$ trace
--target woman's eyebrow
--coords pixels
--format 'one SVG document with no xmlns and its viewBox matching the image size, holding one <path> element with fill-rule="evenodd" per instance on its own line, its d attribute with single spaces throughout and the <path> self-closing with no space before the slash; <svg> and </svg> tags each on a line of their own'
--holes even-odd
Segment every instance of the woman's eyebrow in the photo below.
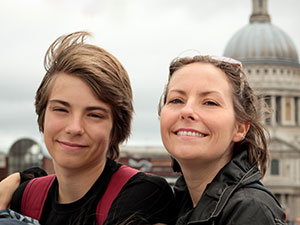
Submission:
<svg viewBox="0 0 300 225">
<path fill-rule="evenodd" d="M 184 91 L 180 89 L 171 89 L 170 88 L 169 93 L 175 93 L 173 92 L 181 94 L 185 94 L 185 91 Z"/>
<path fill-rule="evenodd" d="M 207 91 L 203 91 L 203 92 L 201 91 L 199 95 L 202 96 L 208 96 L 206 95 L 214 94 L 221 95 L 221 93 L 219 91 L 215 90 L 209 90 Z M 173 92 L 181 94 L 185 94 L 186 92 L 180 89 L 171 89 L 170 88 L 169 93 L 173 93 Z"/>
<path fill-rule="evenodd" d="M 220 92 L 215 90 L 211 90 L 202 92 L 201 93 L 200 95 L 202 96 L 206 96 L 212 94 L 216 94 L 222 96 Z"/>
</svg>

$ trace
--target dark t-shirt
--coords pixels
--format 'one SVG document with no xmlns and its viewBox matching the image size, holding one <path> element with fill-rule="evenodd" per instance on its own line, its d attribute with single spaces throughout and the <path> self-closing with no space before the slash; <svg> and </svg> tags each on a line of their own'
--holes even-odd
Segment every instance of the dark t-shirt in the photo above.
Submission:
<svg viewBox="0 0 300 225">
<path fill-rule="evenodd" d="M 131 178 L 124 186 L 121 191 L 112 204 L 104 225 L 116 225 L 126 221 L 136 221 L 131 224 L 145 224 L 164 223 L 171 224 L 176 213 L 174 197 L 172 190 L 166 181 L 162 178 L 154 175 L 150 175 L 142 173 L 138 173 Z M 95 215 L 97 205 L 107 186 L 112 175 L 121 165 L 108 159 L 104 170 L 90 190 L 79 200 L 69 204 L 60 204 L 56 201 L 58 194 L 58 184 L 57 179 L 55 179 L 48 193 L 40 221 L 41 225 L 70 225 L 76 224 L 80 225 L 93 224 L 97 224 Z M 14 195 L 11 204 L 11 209 L 20 212 L 21 201 L 24 190 L 28 182 L 24 182 L 17 190 Z"/>
</svg>

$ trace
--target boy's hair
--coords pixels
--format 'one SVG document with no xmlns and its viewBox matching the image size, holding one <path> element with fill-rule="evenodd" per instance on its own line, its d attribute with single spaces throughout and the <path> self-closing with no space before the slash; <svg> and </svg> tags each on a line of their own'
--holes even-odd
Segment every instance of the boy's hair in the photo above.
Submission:
<svg viewBox="0 0 300 225">
<path fill-rule="evenodd" d="M 91 33 L 81 31 L 62 36 L 54 41 L 47 51 L 44 60 L 44 65 L 46 73 L 36 93 L 35 102 L 36 112 L 38 116 L 38 123 L 40 131 L 44 132 L 44 124 L 45 112 L 50 92 L 51 84 L 58 72 L 63 72 L 81 79 L 89 86 L 100 100 L 110 105 L 111 107 L 113 119 L 113 125 L 111 133 L 110 144 L 107 156 L 115 161 L 119 156 L 119 144 L 126 140 L 130 134 L 133 109 L 132 98 L 132 91 L 128 74 L 119 61 L 112 55 L 103 49 L 97 46 L 85 43 L 86 38 Z"/>
</svg>

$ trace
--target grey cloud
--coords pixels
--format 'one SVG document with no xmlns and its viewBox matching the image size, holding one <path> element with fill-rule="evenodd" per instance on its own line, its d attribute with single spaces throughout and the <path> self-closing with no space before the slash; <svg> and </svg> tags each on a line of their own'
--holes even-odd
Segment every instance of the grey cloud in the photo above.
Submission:
<svg viewBox="0 0 300 225">
<path fill-rule="evenodd" d="M 207 1 L 191 0 L 187 1 L 177 0 L 81 0 L 77 1 L 67 0 L 39 1 L 2 0 L 0 10 L 0 26 L 2 30 L 0 38 L 0 150 L 7 147 L 17 138 L 23 135 L 31 135 L 41 141 L 37 128 L 33 104 L 35 92 L 44 74 L 43 63 L 44 53 L 48 47 L 59 35 L 79 30 L 87 30 L 93 33 L 91 42 L 99 45 L 115 55 L 123 64 L 129 73 L 132 83 L 134 94 L 135 113 L 132 136 L 128 143 L 148 143 L 161 144 L 159 132 L 159 123 L 157 113 L 157 103 L 167 80 L 168 66 L 171 60 L 187 49 L 197 49 L 203 54 L 222 54 L 227 42 L 236 31 L 247 24 L 251 10 L 251 0 L 215 0 Z M 272 22 L 284 30 L 294 41 L 297 47 L 300 47 L 300 32 L 297 28 L 297 23 L 300 19 L 300 0 L 287 0 L 285 1 L 268 1 Z"/>
</svg>

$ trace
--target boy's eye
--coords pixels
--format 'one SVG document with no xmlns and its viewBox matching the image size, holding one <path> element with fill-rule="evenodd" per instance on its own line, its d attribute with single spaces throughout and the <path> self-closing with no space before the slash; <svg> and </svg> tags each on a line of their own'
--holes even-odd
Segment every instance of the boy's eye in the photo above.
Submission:
<svg viewBox="0 0 300 225">
<path fill-rule="evenodd" d="M 66 109 L 62 108 L 55 107 L 54 106 L 53 111 L 60 112 L 68 112 Z"/>
<path fill-rule="evenodd" d="M 105 117 L 101 114 L 93 113 L 91 113 L 87 116 L 94 118 L 100 118 L 100 119 Z"/>
</svg>

